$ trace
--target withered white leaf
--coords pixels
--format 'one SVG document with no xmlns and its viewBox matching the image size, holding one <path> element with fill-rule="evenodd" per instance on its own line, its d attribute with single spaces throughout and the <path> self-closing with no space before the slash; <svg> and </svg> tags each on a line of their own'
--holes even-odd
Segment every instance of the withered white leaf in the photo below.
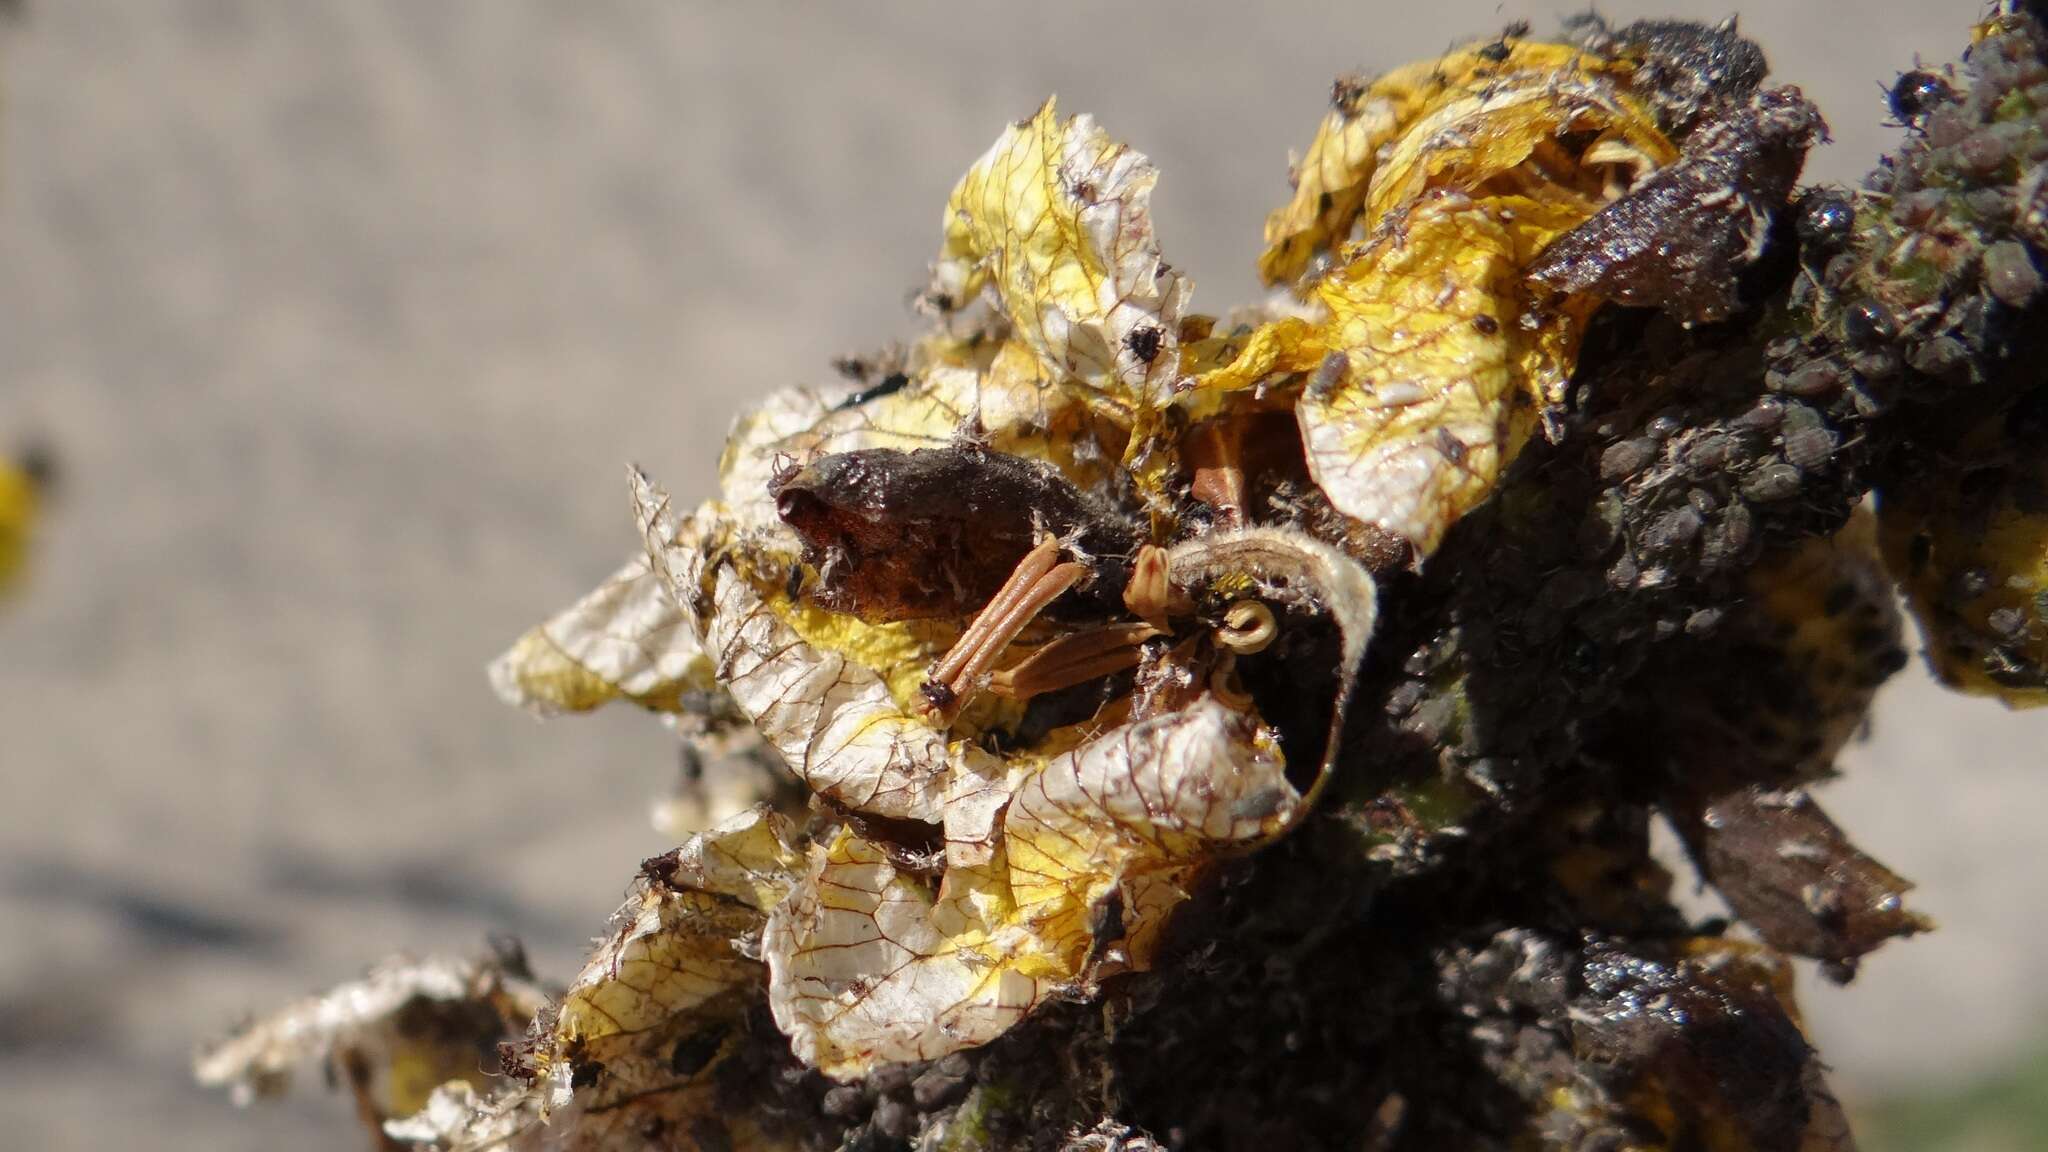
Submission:
<svg viewBox="0 0 2048 1152">
<path fill-rule="evenodd" d="M 1288 783 L 1273 734 L 1239 712 L 1206 695 L 1181 711 L 1119 725 L 1069 751 L 1020 765 L 1014 793 L 1000 812 L 1000 840 L 984 855 L 951 863 L 935 890 L 929 877 L 904 870 L 883 849 L 848 832 L 813 848 L 806 878 L 769 917 L 763 945 L 770 969 L 770 1006 L 799 1056 L 837 1078 L 856 1078 L 884 1063 L 928 1060 L 992 1040 L 1054 993 L 1085 984 L 1108 958 L 1131 970 L 1148 967 L 1167 914 L 1183 900 L 1191 876 L 1221 850 L 1270 837 L 1293 821 L 1304 798 Z M 1094 909 L 1113 899 L 1121 910 L 1113 939 L 1096 938 Z"/>
<path fill-rule="evenodd" d="M 455 1080 L 440 1085 L 431 1093 L 423 1107 L 410 1115 L 384 1121 L 381 1134 L 400 1144 L 428 1147 L 444 1152 L 482 1152 L 486 1149 L 521 1152 L 543 1146 L 539 1096 L 519 1085 L 509 1085 L 484 1095 L 467 1081 Z"/>
<path fill-rule="evenodd" d="M 906 625 L 869 626 L 790 599 L 785 588 L 787 569 L 795 560 L 789 540 L 734 524 L 715 503 L 682 520 L 670 510 L 668 497 L 641 477 L 636 480 L 636 496 L 649 546 L 715 665 L 718 679 L 796 776 L 816 792 L 857 811 L 938 823 L 948 754 L 947 737 L 914 713 L 910 701 L 937 646 L 918 642 Z M 894 686 L 877 667 L 896 671 Z"/>
<path fill-rule="evenodd" d="M 661 712 L 679 711 L 684 693 L 717 690 L 710 663 L 663 580 L 644 555 L 626 564 L 579 601 L 524 635 L 489 667 L 490 680 L 502 699 L 542 714 L 586 711 L 618 698 Z"/>
<path fill-rule="evenodd" d="M 496 959 L 396 958 L 379 965 L 362 978 L 298 1002 L 253 1023 L 195 1055 L 194 1075 L 203 1086 L 227 1088 L 237 1105 L 285 1092 L 296 1068 L 313 1061 L 334 1061 L 366 1111 L 380 1117 L 404 1116 L 422 1105 L 434 1088 L 451 1079 L 480 1083 L 498 1042 L 523 1030 L 527 1019 L 546 1001 L 544 992 L 523 975 L 510 972 Z"/>
</svg>

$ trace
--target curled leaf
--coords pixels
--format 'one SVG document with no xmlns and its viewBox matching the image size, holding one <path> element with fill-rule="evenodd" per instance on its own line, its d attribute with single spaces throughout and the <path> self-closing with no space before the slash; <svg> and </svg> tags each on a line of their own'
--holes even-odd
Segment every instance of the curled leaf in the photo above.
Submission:
<svg viewBox="0 0 2048 1152">
<path fill-rule="evenodd" d="M 1312 804 L 1333 775 L 1361 664 L 1377 623 L 1378 597 L 1374 579 L 1355 559 L 1325 543 L 1287 529 L 1255 528 L 1193 540 L 1177 547 L 1167 558 L 1172 584 L 1215 598 L 1237 599 L 1249 595 L 1303 613 L 1327 616 L 1338 628 L 1341 644 L 1321 765 L 1306 798 Z"/>
<path fill-rule="evenodd" d="M 1286 778 L 1275 737 L 1247 707 L 1196 692 L 1170 712 L 1054 728 L 997 753 L 934 728 L 909 706 L 909 682 L 959 629 L 946 617 L 873 623 L 791 592 L 800 561 L 792 532 L 780 525 L 749 528 L 713 502 L 684 519 L 643 479 L 637 493 L 654 566 L 668 577 L 733 701 L 844 822 L 815 846 L 802 876 L 769 914 L 761 948 L 769 966 L 770 1004 L 799 1056 L 836 1076 L 856 1076 L 879 1064 L 929 1059 L 994 1038 L 1050 996 L 1086 984 L 1104 971 L 1147 966 L 1163 923 L 1201 867 L 1222 851 L 1256 846 L 1288 829 L 1312 800 Z M 1335 619 L 1343 635 L 1344 693 L 1372 626 L 1373 583 L 1356 562 L 1317 541 L 1267 528 L 1207 539 L 1175 550 L 1159 573 L 1208 601 L 1267 601 Z M 806 502 L 783 516 L 840 550 L 898 502 L 893 469 L 921 459 L 1001 472 L 1001 459 L 971 450 L 859 449 L 826 457 L 776 484 L 780 496 Z M 897 543 L 888 563 L 935 564 L 929 525 Z M 939 828 L 944 851 L 924 847 L 918 826 Z M 867 566 L 868 558 L 830 552 L 820 563 Z M 1011 514 L 991 507 L 981 521 Z"/>
<path fill-rule="evenodd" d="M 1620 136 L 1653 162 L 1671 158 L 1649 119 L 1637 113 L 1619 87 L 1632 66 L 1569 45 L 1505 39 L 1495 44 L 1474 44 L 1438 59 L 1405 66 L 1374 81 L 1339 80 L 1331 104 L 1304 161 L 1296 167 L 1293 198 L 1267 220 L 1260 272 L 1270 285 L 1295 281 L 1319 254 L 1334 253 L 1361 219 L 1368 234 L 1394 205 L 1412 201 L 1424 182 L 1471 191 L 1477 179 L 1442 180 L 1461 148 L 1492 156 L 1483 167 L 1467 167 L 1470 174 L 1511 169 L 1546 139 L 1560 135 L 1558 123 L 1594 109 L 1627 127 Z M 1493 123 L 1479 123 L 1474 116 L 1519 108 L 1521 112 Z"/>
<path fill-rule="evenodd" d="M 928 663 L 943 649 L 944 626 L 912 622 L 873 626 L 795 601 L 788 592 L 789 573 L 798 558 L 792 541 L 741 528 L 715 503 L 680 521 L 669 510 L 668 497 L 640 477 L 636 494 L 655 564 L 664 571 L 729 695 L 795 775 L 815 792 L 861 812 L 938 823 L 947 757 L 947 738 L 914 712 L 917 689 Z"/>
<path fill-rule="evenodd" d="M 717 655 L 735 700 L 782 755 L 794 773 L 819 794 L 876 815 L 935 821 L 947 754 L 946 737 L 915 714 L 908 677 L 921 675 L 932 646 L 920 644 L 904 625 L 889 632 L 846 629 L 837 617 L 778 596 L 777 574 L 761 573 L 756 558 L 731 551 L 728 543 L 714 538 L 685 562 L 679 577 L 708 598 L 708 611 L 701 617 L 706 643 Z M 887 676 L 877 668 L 897 672 L 895 687 Z"/>
<path fill-rule="evenodd" d="M 1368 256 L 1350 265 L 1324 295 L 1332 302 L 1332 343 L 1346 350 L 1347 370 L 1320 377 L 1303 395 L 1296 410 L 1312 475 L 1340 512 L 1410 544 L 1419 557 L 1429 555 L 1450 524 L 1489 495 L 1500 470 L 1534 427 L 1534 410 L 1517 371 L 1519 293 L 1512 240 L 1496 214 L 1462 197 L 1448 197 L 1422 206 L 1406 221 L 1402 236 L 1384 239 Z"/>
<path fill-rule="evenodd" d="M 1350 159 L 1303 180 L 1295 202 L 1269 224 L 1268 278 L 1289 277 L 1316 251 L 1330 249 L 1336 265 L 1312 290 L 1324 320 L 1284 319 L 1245 340 L 1240 360 L 1195 377 L 1187 404 L 1213 407 L 1215 392 L 1241 389 L 1281 373 L 1311 373 L 1296 408 L 1311 473 L 1337 510 L 1365 527 L 1364 552 L 1391 538 L 1419 565 L 1454 522 L 1486 498 L 1547 409 L 1562 404 L 1585 322 L 1599 302 L 1591 296 L 1555 294 L 1531 286 L 1526 273 L 1546 246 L 1587 220 L 1632 180 L 1677 156 L 1650 113 L 1616 82 L 1627 68 L 1563 46 L 1517 43 L 1448 57 L 1434 72 L 1405 71 L 1346 99 L 1356 114 L 1326 121 L 1327 140 Z M 1353 251 L 1333 247 L 1356 220 L 1366 239 Z M 1304 191 L 1320 206 L 1313 220 L 1304 217 Z"/>
</svg>

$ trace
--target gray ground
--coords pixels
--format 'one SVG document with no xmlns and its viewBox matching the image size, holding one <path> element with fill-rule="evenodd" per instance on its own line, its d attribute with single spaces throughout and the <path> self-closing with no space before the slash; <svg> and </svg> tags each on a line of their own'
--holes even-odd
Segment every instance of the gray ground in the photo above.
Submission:
<svg viewBox="0 0 2048 1152">
<path fill-rule="evenodd" d="M 1286 150 L 1306 144 L 1334 73 L 1393 64 L 1525 14 L 1545 26 L 1556 8 L 1456 0 L 1430 4 L 1053 6 L 907 4 L 891 7 L 393 0 L 41 0 L 0 50 L 0 439 L 34 428 L 55 438 L 72 473 L 32 590 L 0 622 L 0 1128 L 11 1148 L 357 1146 L 327 1096 L 241 1117 L 185 1082 L 187 1049 L 237 1016 L 344 976 L 389 949 L 468 949 L 490 929 L 514 928 L 558 974 L 571 966 L 640 858 L 664 848 L 643 818 L 672 761 L 665 733 L 631 714 L 537 725 L 491 699 L 480 665 L 521 629 L 592 583 L 635 547 L 621 466 L 635 459 L 683 494 L 707 484 L 729 415 L 764 390 L 826 376 L 828 357 L 902 333 L 949 185 L 1008 121 L 1055 91 L 1158 159 L 1163 241 L 1215 310 L 1247 296 L 1262 213 L 1283 194 Z M 1852 1098 L 1996 1067 L 2047 1024 L 2039 892 L 2048 719 L 1938 696 L 1915 674 L 1887 691 L 1875 736 L 1826 800 L 1866 846 L 1922 883 L 1942 933 L 1881 954 L 1847 993 L 1811 988 L 1813 1023 Z M 1959 45 L 1977 4 L 1836 0 L 1750 14 L 1744 25 L 1829 113 L 1836 139 L 1809 172 L 1850 179 L 1888 139 L 1877 83 L 1919 50 L 1941 59 Z"/>
</svg>

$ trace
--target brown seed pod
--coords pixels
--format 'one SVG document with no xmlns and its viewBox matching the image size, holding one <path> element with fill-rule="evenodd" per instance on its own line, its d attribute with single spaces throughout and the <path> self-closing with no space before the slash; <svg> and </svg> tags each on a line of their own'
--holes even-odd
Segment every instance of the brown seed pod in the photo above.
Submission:
<svg viewBox="0 0 2048 1152">
<path fill-rule="evenodd" d="M 1762 254 L 1773 215 L 1783 205 L 1799 175 L 1807 148 L 1826 129 L 1817 110 L 1793 87 L 1759 93 L 1747 103 L 1708 118 L 1685 142 L 1680 160 L 1645 177 L 1633 190 L 1549 246 L 1529 270 L 1530 279 L 1563 292 L 1590 292 L 1625 305 L 1660 308 L 1689 324 L 1724 320 L 1736 307 L 1737 274 Z"/>
<path fill-rule="evenodd" d="M 772 487 L 778 513 L 804 540 L 806 561 L 820 570 L 813 598 L 823 606 L 877 621 L 967 615 L 981 608 L 1043 536 L 1069 540 L 1072 554 L 1089 557 L 1093 611 L 1121 596 L 1128 563 L 1137 551 L 1138 536 L 1128 521 L 1077 488 L 1049 465 L 970 446 L 913 451 L 871 449 L 831 455 L 780 477 Z"/>
</svg>

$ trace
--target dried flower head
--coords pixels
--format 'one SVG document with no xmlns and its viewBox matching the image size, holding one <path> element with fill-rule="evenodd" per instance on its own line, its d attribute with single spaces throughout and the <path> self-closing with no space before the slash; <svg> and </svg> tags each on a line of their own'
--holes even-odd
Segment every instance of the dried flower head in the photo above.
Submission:
<svg viewBox="0 0 2048 1152">
<path fill-rule="evenodd" d="M 772 394 L 733 425 L 714 498 L 690 506 L 632 474 L 642 555 L 516 644 L 490 672 L 507 700 L 547 713 L 630 700 L 674 723 L 684 746 L 684 792 L 663 809 L 682 846 L 647 862 L 589 965 L 521 1034 L 503 1011 L 504 1075 L 397 1093 L 375 1087 L 378 1064 L 412 1043 L 391 995 L 342 991 L 348 1012 L 295 1008 L 205 1056 L 203 1076 L 267 1089 L 286 1058 L 309 1050 L 367 1063 L 364 1111 L 390 1140 L 444 1148 L 845 1147 L 1154 1146 L 1138 1125 L 1202 1146 L 1370 1146 L 1848 1148 L 1848 1133 L 1798 1022 L 1783 952 L 1821 958 L 1839 979 L 1881 942 L 1929 927 L 1903 900 L 1911 884 L 1859 851 L 1809 797 L 1904 656 L 1888 581 L 1902 573 L 1949 679 L 2020 699 L 2044 687 L 2041 385 L 2012 360 L 2038 299 L 2039 117 L 1996 94 L 2048 87 L 2038 25 L 2009 13 L 1980 29 L 1970 85 L 1910 88 L 1918 135 L 1884 193 L 1797 192 L 1798 172 L 1823 123 L 1795 88 L 1763 88 L 1763 55 L 1731 25 L 1576 23 L 1571 44 L 1528 40 L 1525 27 L 1370 81 L 1344 80 L 1268 231 L 1261 272 L 1285 293 L 1226 322 L 1195 312 L 1151 225 L 1152 165 L 1084 116 L 1061 120 L 1052 102 L 1006 129 L 949 197 L 920 339 L 843 365 L 843 385 Z M 1648 844 L 1653 810 L 1673 819 L 1698 869 L 1761 942 L 1686 921 Z M 1889 570 L 1858 500 L 1878 487 Z M 472 979 L 435 1002 L 481 1003 Z"/>
</svg>

